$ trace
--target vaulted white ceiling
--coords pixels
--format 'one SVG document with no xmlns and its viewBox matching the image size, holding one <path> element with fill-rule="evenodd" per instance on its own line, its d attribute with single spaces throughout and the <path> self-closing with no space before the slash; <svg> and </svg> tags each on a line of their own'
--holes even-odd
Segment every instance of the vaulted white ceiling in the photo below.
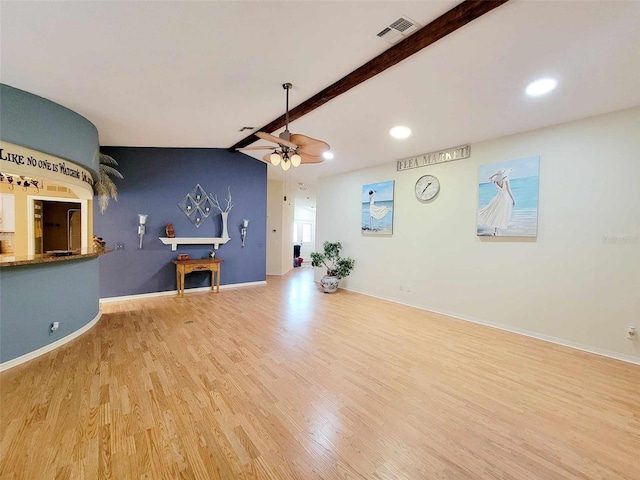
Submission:
<svg viewBox="0 0 640 480">
<path fill-rule="evenodd" d="M 98 127 L 101 145 L 176 147 L 230 147 L 249 133 L 239 131 L 243 126 L 259 127 L 284 114 L 284 82 L 294 83 L 290 95 L 291 109 L 392 46 L 375 35 L 401 15 L 425 25 L 456 5 L 457 1 L 318 1 L 0 2 L 0 81 L 55 101 L 85 116 Z M 640 105 L 640 1 L 563 1 L 547 2 L 512 0 L 409 58 L 292 123 L 290 130 L 329 142 L 336 158 L 319 165 L 304 165 L 288 173 L 292 185 L 303 182 L 311 188 L 301 195 L 313 197 L 313 186 L 317 178 L 447 148 Z M 534 99 L 523 94 L 527 83 L 542 76 L 555 76 L 560 86 L 548 96 Z M 393 140 L 387 131 L 397 123 L 413 128 L 413 135 L 405 141 Z M 283 171 L 270 166 L 270 178 L 282 178 Z"/>
</svg>

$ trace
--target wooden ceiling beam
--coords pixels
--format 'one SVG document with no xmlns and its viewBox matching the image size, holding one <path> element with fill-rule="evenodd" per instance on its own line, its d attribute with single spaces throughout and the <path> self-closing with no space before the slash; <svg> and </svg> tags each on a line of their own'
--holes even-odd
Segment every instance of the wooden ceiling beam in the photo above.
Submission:
<svg viewBox="0 0 640 480">
<path fill-rule="evenodd" d="M 509 0 L 466 0 L 376 57 L 300 104 L 289 112 L 289 123 L 320 107 L 326 103 L 423 49 L 508 1 Z M 285 125 L 284 114 L 256 131 L 271 133 Z M 258 140 L 254 133 L 228 148 L 233 151 L 247 146 Z"/>
</svg>

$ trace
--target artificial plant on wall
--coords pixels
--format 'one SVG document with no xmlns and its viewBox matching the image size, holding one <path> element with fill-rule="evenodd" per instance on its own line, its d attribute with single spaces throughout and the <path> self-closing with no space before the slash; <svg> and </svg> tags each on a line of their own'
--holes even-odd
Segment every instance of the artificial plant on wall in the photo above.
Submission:
<svg viewBox="0 0 640 480">
<path fill-rule="evenodd" d="M 119 165 L 113 157 L 99 152 L 99 178 L 94 187 L 95 192 L 98 196 L 98 201 L 100 212 L 104 213 L 112 197 L 117 202 L 117 188 L 111 177 L 124 178 L 122 174 L 115 168 Z"/>
</svg>

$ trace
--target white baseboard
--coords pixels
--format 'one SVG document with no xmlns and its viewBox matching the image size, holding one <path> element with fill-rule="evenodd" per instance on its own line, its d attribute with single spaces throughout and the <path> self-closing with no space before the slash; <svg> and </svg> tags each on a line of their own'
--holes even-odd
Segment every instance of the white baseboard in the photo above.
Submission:
<svg viewBox="0 0 640 480">
<path fill-rule="evenodd" d="M 100 304 L 114 302 L 130 300 L 142 299 L 165 296 L 173 296 L 177 295 L 177 290 L 169 290 L 171 291 L 154 292 L 142 294 L 127 295 L 123 296 L 102 298 L 99 300 Z M 266 281 L 256 281 L 257 282 L 234 283 L 236 284 L 221 285 L 219 290 L 224 290 L 232 288 L 239 288 L 263 285 L 266 285 Z M 207 286 L 205 287 L 201 287 L 185 289 L 185 294 L 188 294 L 200 292 L 211 292 L 211 286 Z"/>
<path fill-rule="evenodd" d="M 101 317 L 101 311 L 94 317 L 95 318 L 79 329 L 60 339 L 54 342 L 44 346 L 34 351 L 28 353 L 21 356 L 0 364 L 0 372 L 11 368 L 26 362 L 51 351 L 65 344 L 78 337 L 89 330 L 94 326 L 95 326 Z"/>
<path fill-rule="evenodd" d="M 399 301 L 395 299 L 374 295 L 354 290 L 345 289 L 345 290 L 407 306 L 457 319 L 474 323 L 533 338 L 555 344 L 590 353 L 638 365 L 640 365 L 640 358 L 632 356 L 626 355 L 595 347 L 581 344 L 563 339 L 497 323 L 490 322 L 475 318 L 462 316 L 455 313 L 433 309 L 428 307 L 423 307 L 412 304 Z"/>
</svg>

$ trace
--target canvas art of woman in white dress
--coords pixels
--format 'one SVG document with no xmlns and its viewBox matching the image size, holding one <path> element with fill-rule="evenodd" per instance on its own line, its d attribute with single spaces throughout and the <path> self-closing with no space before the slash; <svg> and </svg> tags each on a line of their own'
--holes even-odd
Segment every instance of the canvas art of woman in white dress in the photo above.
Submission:
<svg viewBox="0 0 640 480">
<path fill-rule="evenodd" d="M 375 190 L 369 190 L 369 229 L 372 230 L 372 219 L 376 219 L 380 220 L 390 211 L 389 207 L 376 205 L 375 204 L 374 196 L 376 192 Z"/>
<path fill-rule="evenodd" d="M 498 230 L 507 228 L 509 224 L 514 206 L 516 202 L 509 184 L 509 174 L 511 169 L 501 169 L 488 178 L 493 183 L 497 190 L 496 194 L 486 206 L 479 210 L 478 215 L 478 224 L 490 226 L 494 228 L 493 236 L 498 235 Z"/>
</svg>

